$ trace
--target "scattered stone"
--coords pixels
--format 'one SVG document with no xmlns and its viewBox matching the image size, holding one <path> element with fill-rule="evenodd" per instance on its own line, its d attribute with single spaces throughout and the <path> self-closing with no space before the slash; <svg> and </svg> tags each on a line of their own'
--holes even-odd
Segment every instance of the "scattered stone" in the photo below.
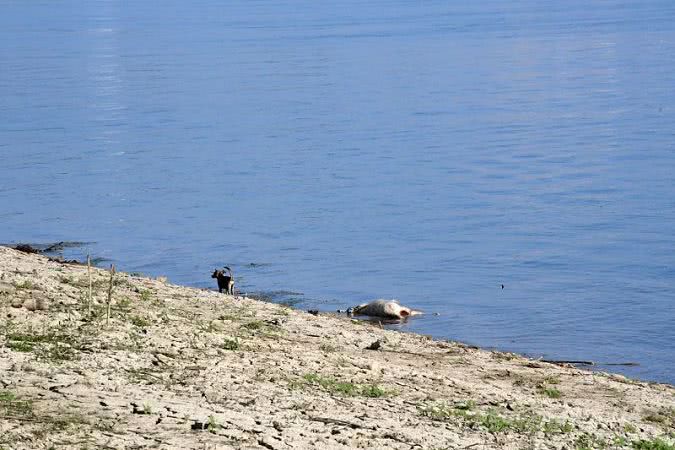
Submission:
<svg viewBox="0 0 675 450">
<path fill-rule="evenodd" d="M 378 350 L 381 348 L 382 344 L 381 339 L 380 341 L 379 339 L 375 341 L 365 348 L 368 350 Z"/>
<path fill-rule="evenodd" d="M 286 321 L 286 319 L 284 318 L 273 318 L 275 319 L 267 320 L 264 322 L 267 323 L 267 324 L 275 326 L 282 326 Z"/>
<path fill-rule="evenodd" d="M 306 311 L 310 314 L 317 316 L 319 315 L 319 310 L 313 309 L 309 309 L 311 310 Z"/>
<path fill-rule="evenodd" d="M 277 438 L 273 436 L 267 434 L 260 437 L 258 441 L 259 444 L 264 447 L 271 450 L 276 450 L 282 448 L 281 444 Z"/>
<path fill-rule="evenodd" d="M 48 309 L 49 305 L 48 300 L 40 296 L 36 296 L 38 297 L 31 298 L 24 301 L 22 305 L 25 308 L 30 311 L 34 311 L 38 310 L 43 311 Z"/>
<path fill-rule="evenodd" d="M 14 249 L 24 253 L 33 254 L 38 254 L 42 252 L 39 249 L 35 248 L 28 244 L 17 244 L 14 248 Z"/>
</svg>

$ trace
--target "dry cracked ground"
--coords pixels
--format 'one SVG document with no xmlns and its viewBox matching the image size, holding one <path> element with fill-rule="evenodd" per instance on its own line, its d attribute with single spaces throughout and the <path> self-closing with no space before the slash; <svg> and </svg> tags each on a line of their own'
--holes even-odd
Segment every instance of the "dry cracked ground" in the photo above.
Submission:
<svg viewBox="0 0 675 450">
<path fill-rule="evenodd" d="M 675 433 L 675 389 L 671 386 L 633 381 L 622 376 L 597 373 L 530 360 L 517 355 L 470 348 L 460 343 L 431 340 L 423 336 L 389 331 L 367 323 L 326 315 L 315 316 L 274 304 L 230 297 L 216 292 L 176 286 L 157 280 L 118 273 L 114 277 L 109 321 L 106 317 L 111 274 L 101 269 L 92 270 L 92 299 L 90 303 L 87 267 L 59 263 L 0 246 L 0 449 L 121 449 L 144 448 L 179 449 L 342 449 L 349 448 L 418 449 L 599 449 L 622 448 L 672 450 Z"/>
</svg>

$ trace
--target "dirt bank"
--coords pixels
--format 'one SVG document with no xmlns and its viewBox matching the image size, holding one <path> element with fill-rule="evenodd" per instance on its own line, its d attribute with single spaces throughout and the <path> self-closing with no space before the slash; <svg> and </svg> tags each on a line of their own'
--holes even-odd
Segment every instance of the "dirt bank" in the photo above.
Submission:
<svg viewBox="0 0 675 450">
<path fill-rule="evenodd" d="M 459 343 L 431 340 L 423 336 L 383 330 L 372 325 L 331 316 L 316 316 L 275 305 L 118 273 L 115 278 L 110 322 L 105 317 L 110 274 L 100 269 L 93 270 L 93 301 L 90 314 L 87 304 L 89 285 L 86 267 L 60 263 L 0 246 L 0 449 L 76 448 L 251 449 L 367 448 L 400 449 L 650 448 L 671 449 L 675 432 L 675 389 L 671 386 L 634 381 L 621 376 L 597 373 L 533 361 L 517 355 L 469 348 Z M 379 339 L 379 350 L 365 350 Z"/>
</svg>

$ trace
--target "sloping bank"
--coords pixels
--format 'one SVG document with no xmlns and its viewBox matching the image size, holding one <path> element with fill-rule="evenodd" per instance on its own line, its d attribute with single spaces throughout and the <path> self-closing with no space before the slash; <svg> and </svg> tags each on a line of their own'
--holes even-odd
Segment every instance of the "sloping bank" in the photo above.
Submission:
<svg viewBox="0 0 675 450">
<path fill-rule="evenodd" d="M 399 333 L 333 316 L 315 316 L 276 305 L 168 284 L 161 281 L 119 273 L 115 276 L 110 319 L 106 320 L 110 273 L 93 269 L 91 313 L 88 306 L 89 282 L 86 267 L 63 264 L 0 246 L 0 449 L 77 448 L 253 449 L 366 448 L 398 449 L 485 448 L 514 449 L 537 448 L 617 448 L 672 449 L 675 430 L 675 389 L 671 386 L 633 381 L 622 376 L 591 372 L 533 361 L 517 355 L 473 349 L 458 343 L 431 340 L 421 335 Z M 365 349 L 379 339 L 380 350 Z"/>
</svg>

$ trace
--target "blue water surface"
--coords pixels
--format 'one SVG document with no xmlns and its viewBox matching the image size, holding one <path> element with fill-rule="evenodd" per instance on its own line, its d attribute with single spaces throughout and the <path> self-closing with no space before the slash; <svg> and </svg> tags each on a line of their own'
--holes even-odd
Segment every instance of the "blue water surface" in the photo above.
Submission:
<svg viewBox="0 0 675 450">
<path fill-rule="evenodd" d="M 398 328 L 549 358 L 639 363 L 639 367 L 606 367 L 639 378 L 675 383 L 675 4 L 671 0 L 517 1 L 250 1 L 0 0 L 0 242 L 87 241 L 85 250 L 116 263 L 120 269 L 167 276 L 174 282 L 213 288 L 210 270 L 226 264 L 235 268 L 241 291 L 290 291 L 300 307 L 334 310 L 379 297 L 394 298 L 429 313 Z"/>
</svg>

